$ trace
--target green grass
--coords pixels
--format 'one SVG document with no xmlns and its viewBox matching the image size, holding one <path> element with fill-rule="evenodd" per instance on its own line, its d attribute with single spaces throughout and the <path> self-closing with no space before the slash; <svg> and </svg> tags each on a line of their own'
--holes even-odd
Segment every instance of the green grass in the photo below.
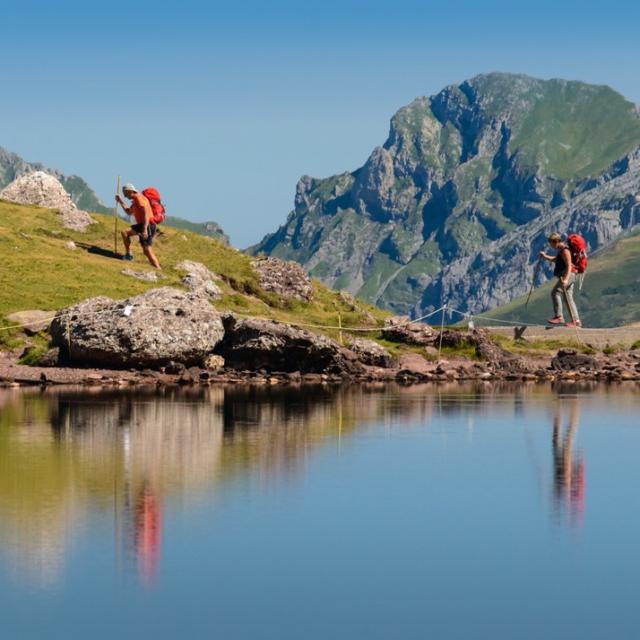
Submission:
<svg viewBox="0 0 640 640">
<path fill-rule="evenodd" d="M 565 82 L 556 79 L 542 83 L 543 95 L 535 99 L 533 107 L 524 120 L 517 135 L 511 140 L 510 151 L 518 149 L 522 152 L 526 163 L 544 165 L 547 173 L 566 180 L 588 177 L 605 169 L 640 143 L 640 119 L 635 112 L 634 105 L 609 87 L 588 85 L 580 82 Z"/>
<path fill-rule="evenodd" d="M 181 273 L 174 267 L 181 261 L 187 259 L 203 263 L 211 270 L 222 277 L 223 298 L 215 304 L 216 308 L 289 322 L 329 325 L 336 325 L 340 314 L 345 327 L 371 325 L 370 314 L 381 322 L 387 313 L 361 301 L 355 311 L 335 292 L 314 280 L 315 298 L 309 303 L 283 299 L 274 294 L 262 291 L 251 265 L 251 257 L 216 240 L 184 230 L 163 227 L 155 245 L 157 254 L 163 266 L 164 279 L 157 283 L 146 283 L 120 273 L 125 266 L 137 270 L 151 270 L 138 247 L 134 245 L 135 262 L 129 263 L 91 251 L 92 247 L 107 253 L 113 250 L 114 218 L 108 215 L 92 214 L 97 223 L 86 233 L 73 232 L 63 227 L 57 214 L 51 210 L 22 206 L 0 201 L 0 326 L 7 326 L 6 316 L 12 312 L 29 309 L 56 310 L 89 297 L 103 295 L 116 299 L 128 297 L 159 286 L 173 286 L 182 288 Z M 17 333 L 0 331 L 0 347 L 14 347 L 21 342 Z M 64 245 L 72 239 L 79 248 L 72 250 Z M 125 225 L 121 220 L 118 228 L 123 229 Z"/>
</svg>

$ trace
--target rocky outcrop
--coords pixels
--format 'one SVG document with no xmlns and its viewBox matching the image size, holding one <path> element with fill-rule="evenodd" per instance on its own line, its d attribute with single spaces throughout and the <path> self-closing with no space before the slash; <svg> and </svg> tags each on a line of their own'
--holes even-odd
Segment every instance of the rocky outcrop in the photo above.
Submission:
<svg viewBox="0 0 640 640">
<path fill-rule="evenodd" d="M 152 290 L 125 300 L 115 301 L 106 297 L 93 298 L 58 312 L 50 328 L 53 344 L 60 348 L 63 357 L 70 363 L 117 368 L 141 367 L 158 368 L 170 362 L 176 362 L 188 366 L 201 363 L 210 355 L 223 337 L 224 330 L 220 316 L 204 297 L 168 287 Z"/>
<path fill-rule="evenodd" d="M 33 205 L 48 208 L 57 209 L 62 219 L 63 225 L 67 228 L 77 231 L 84 231 L 95 222 L 86 212 L 79 209 L 61 183 L 53 176 L 42 171 L 38 171 L 33 173 L 22 175 L 0 191 L 0 198 L 8 201 L 26 205 Z"/>
<path fill-rule="evenodd" d="M 301 328 L 268 320 L 253 318 L 240 318 L 230 314 L 223 317 L 225 333 L 224 338 L 216 349 L 216 353 L 222 355 L 227 366 L 240 370 L 315 373 L 346 375 L 358 373 L 362 368 L 355 354 L 327 337 L 315 334 Z"/>
<path fill-rule="evenodd" d="M 589 355 L 580 353 L 575 349 L 566 348 L 560 349 L 551 362 L 552 369 L 562 371 L 578 370 L 582 368 L 592 370 L 596 370 L 600 368 L 599 364 L 595 358 Z"/>
<path fill-rule="evenodd" d="M 204 264 L 188 260 L 185 260 L 176 265 L 176 270 L 186 272 L 186 275 L 182 278 L 182 282 L 193 292 L 199 295 L 203 295 L 212 300 L 219 300 L 222 296 L 222 289 L 214 282 L 220 278 L 208 269 Z"/>
<path fill-rule="evenodd" d="M 388 368 L 392 366 L 393 359 L 390 353 L 375 340 L 364 338 L 352 338 L 348 345 L 350 350 L 354 352 L 361 362 L 367 365 L 384 368 Z"/>
<path fill-rule="evenodd" d="M 586 237 L 592 251 L 608 245 L 623 232 L 640 224 L 640 207 L 632 199 L 640 190 L 640 117 L 633 104 L 609 88 L 559 80 L 543 80 L 512 74 L 487 74 L 444 89 L 436 96 L 419 98 L 394 114 L 386 143 L 374 149 L 363 168 L 321 180 L 305 176 L 297 184 L 294 209 L 284 225 L 251 250 L 257 253 L 275 254 L 299 261 L 314 277 L 399 313 L 418 317 L 447 303 L 462 311 L 477 313 L 511 300 L 526 291 L 539 250 L 544 246 L 544 237 L 550 230 L 576 230 Z M 547 271 L 540 273 L 538 284 L 550 276 Z"/>
<path fill-rule="evenodd" d="M 409 317 L 405 316 L 395 316 L 385 319 L 385 325 L 382 331 L 383 338 L 395 342 L 423 346 L 429 345 L 433 344 L 437 334 L 432 327 L 427 324 L 420 322 L 411 322 Z"/>
<path fill-rule="evenodd" d="M 100 200 L 95 193 L 83 179 L 75 175 L 66 175 L 55 169 L 46 167 L 40 163 L 28 162 L 16 154 L 0 146 L 0 189 L 5 187 L 19 177 L 39 171 L 43 171 L 57 179 L 63 186 L 75 205 L 82 210 L 103 213 L 112 212 Z"/>
<path fill-rule="evenodd" d="M 305 269 L 298 263 L 291 261 L 285 261 L 274 258 L 261 258 L 252 262 L 253 268 L 258 273 L 260 287 L 265 291 L 274 293 L 285 298 L 292 298 L 307 302 L 313 298 L 313 286 Z"/>
</svg>

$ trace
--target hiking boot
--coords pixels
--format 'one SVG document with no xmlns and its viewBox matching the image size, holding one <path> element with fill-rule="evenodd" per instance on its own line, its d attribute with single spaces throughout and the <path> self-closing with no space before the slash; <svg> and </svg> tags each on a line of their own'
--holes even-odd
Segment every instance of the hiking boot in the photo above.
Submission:
<svg viewBox="0 0 640 640">
<path fill-rule="evenodd" d="M 562 316 L 555 316 L 547 321 L 548 324 L 557 325 L 564 324 L 565 322 Z"/>
<path fill-rule="evenodd" d="M 581 326 L 581 321 L 576 321 L 574 322 L 573 321 L 566 323 L 565 326 L 571 328 L 576 327 L 580 328 Z"/>
<path fill-rule="evenodd" d="M 126 254 L 122 256 L 122 259 L 128 261 L 132 261 L 134 258 L 132 254 Z"/>
</svg>

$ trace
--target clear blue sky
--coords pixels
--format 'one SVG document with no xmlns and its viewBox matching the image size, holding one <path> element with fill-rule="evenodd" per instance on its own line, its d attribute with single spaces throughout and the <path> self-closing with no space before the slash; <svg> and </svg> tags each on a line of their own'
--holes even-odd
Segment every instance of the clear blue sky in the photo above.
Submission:
<svg viewBox="0 0 640 640">
<path fill-rule="evenodd" d="M 389 118 L 403 103 L 482 72 L 498 70 L 608 84 L 639 103 L 640 3 L 547 0 L 529 1 L 331 0 L 296 2 L 289 0 L 145 2 L 52 1 L 2 2 L 0 144 L 27 158 L 85 177 L 103 199 L 111 203 L 116 174 L 138 185 L 160 187 L 171 213 L 195 220 L 217 219 L 239 247 L 248 246 L 281 224 L 292 207 L 295 185 L 303 173 L 321 177 L 361 166 L 373 147 L 386 139 Z"/>
</svg>

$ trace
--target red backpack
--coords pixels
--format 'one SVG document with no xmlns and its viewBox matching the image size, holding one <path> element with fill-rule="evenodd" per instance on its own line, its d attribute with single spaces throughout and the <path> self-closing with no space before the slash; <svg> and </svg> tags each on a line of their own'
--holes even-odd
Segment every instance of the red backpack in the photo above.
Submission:
<svg viewBox="0 0 640 640">
<path fill-rule="evenodd" d="M 588 265 L 587 248 L 587 244 L 584 238 L 578 234 L 569 234 L 567 238 L 567 242 L 571 255 L 571 259 L 574 271 L 579 274 L 583 274 L 586 270 Z"/>
<path fill-rule="evenodd" d="M 148 187 L 142 191 L 142 194 L 149 200 L 153 214 L 152 222 L 156 224 L 164 223 L 166 210 L 161 201 L 161 197 L 159 191 L 153 187 Z"/>
</svg>

